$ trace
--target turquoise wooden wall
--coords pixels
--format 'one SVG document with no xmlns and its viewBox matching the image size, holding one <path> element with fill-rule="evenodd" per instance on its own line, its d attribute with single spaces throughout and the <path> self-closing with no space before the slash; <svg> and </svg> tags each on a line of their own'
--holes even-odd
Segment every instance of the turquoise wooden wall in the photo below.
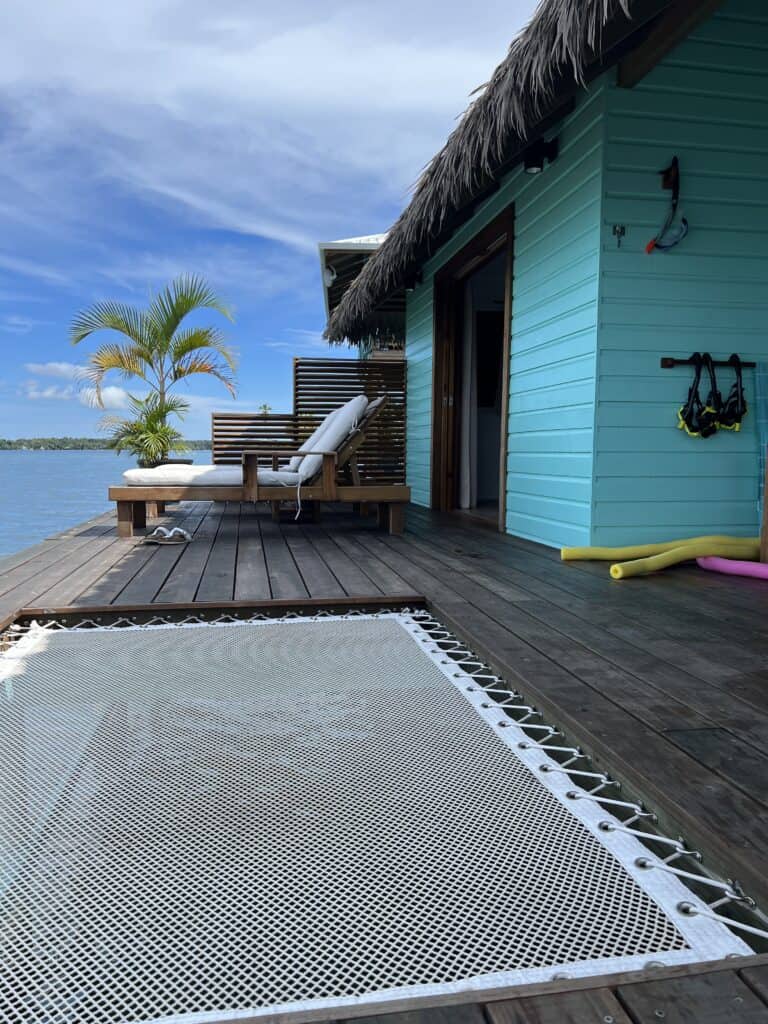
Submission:
<svg viewBox="0 0 768 1024">
<path fill-rule="evenodd" d="M 692 439 L 675 428 L 676 410 L 685 397 L 690 374 L 688 369 L 660 370 L 661 355 L 686 357 L 694 350 L 709 351 L 720 359 L 737 350 L 745 359 L 768 359 L 768 7 L 763 0 L 729 0 L 717 14 L 698 28 L 633 90 L 606 87 L 606 134 L 600 290 L 598 397 L 591 542 L 598 544 L 642 542 L 700 533 L 756 534 L 757 530 L 757 440 L 754 415 L 748 415 L 741 433 L 723 432 L 708 440 Z M 670 253 L 646 255 L 642 249 L 663 221 L 669 194 L 661 191 L 657 171 L 678 154 L 681 168 L 681 208 L 690 222 L 690 235 Z M 611 235 L 613 223 L 624 223 L 628 231 L 620 249 Z M 753 397 L 752 374 L 746 371 L 747 395 Z M 723 372 L 720 389 L 726 391 L 732 378 Z"/>
<path fill-rule="evenodd" d="M 427 507 L 430 505 L 430 482 L 432 405 L 432 376 L 433 284 L 430 278 L 406 296 L 406 349 L 407 371 L 406 412 L 406 481 L 410 485 L 413 503 Z"/>
<path fill-rule="evenodd" d="M 532 177 L 518 169 L 504 180 L 500 189 L 423 268 L 423 283 L 407 296 L 406 351 L 408 363 L 407 472 L 415 503 L 429 505 L 430 474 L 433 289 L 434 273 L 487 223 L 514 202 L 515 206 L 515 244 L 507 499 L 507 530 L 549 544 L 588 543 L 590 523 L 598 289 L 600 180 L 602 153 L 603 86 L 597 85 L 559 129 L 561 154 L 542 176 Z"/>
<path fill-rule="evenodd" d="M 603 148 L 604 87 L 598 83 L 559 129 L 560 155 L 540 176 L 531 176 L 518 169 L 509 185 L 515 200 L 515 231 L 510 378 L 506 528 L 508 532 L 552 545 L 589 544 L 590 528 L 596 363 L 601 183 Z"/>
</svg>

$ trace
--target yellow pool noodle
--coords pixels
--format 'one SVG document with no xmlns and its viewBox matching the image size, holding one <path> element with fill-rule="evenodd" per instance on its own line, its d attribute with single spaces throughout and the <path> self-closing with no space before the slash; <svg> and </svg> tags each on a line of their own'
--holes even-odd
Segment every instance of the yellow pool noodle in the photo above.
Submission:
<svg viewBox="0 0 768 1024">
<path fill-rule="evenodd" d="M 611 577 L 617 580 L 651 573 L 685 561 L 707 556 L 716 556 L 748 561 L 759 559 L 760 546 L 759 539 L 741 539 L 731 538 L 729 542 L 712 540 L 695 543 L 689 542 L 654 555 L 614 564 L 610 568 Z"/>
<path fill-rule="evenodd" d="M 673 540 L 651 544 L 619 547 L 565 547 L 561 549 L 561 560 L 598 560 L 621 561 L 661 554 L 671 549 L 675 549 L 685 545 L 697 543 L 739 543 L 752 538 L 741 538 L 718 535 L 710 535 L 690 538 Z"/>
</svg>

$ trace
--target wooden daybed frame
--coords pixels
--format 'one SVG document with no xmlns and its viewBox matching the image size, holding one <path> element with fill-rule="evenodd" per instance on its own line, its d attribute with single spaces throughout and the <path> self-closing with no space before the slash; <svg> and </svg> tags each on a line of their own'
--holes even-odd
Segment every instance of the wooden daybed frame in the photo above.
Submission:
<svg viewBox="0 0 768 1024">
<path fill-rule="evenodd" d="M 318 473 L 301 486 L 301 500 L 312 503 L 314 515 L 318 516 L 320 502 L 336 502 L 357 505 L 364 511 L 373 506 L 377 507 L 379 524 L 391 534 L 402 533 L 404 526 L 404 510 L 411 497 L 408 485 L 395 484 L 365 483 L 361 480 L 357 465 L 357 451 L 364 442 L 366 431 L 379 415 L 387 400 L 386 395 L 370 404 L 357 427 L 351 432 L 338 450 L 313 452 L 256 450 L 243 452 L 243 485 L 129 486 L 125 485 L 109 487 L 109 500 L 117 502 L 117 532 L 120 537 L 131 537 L 136 529 L 145 529 L 147 519 L 164 511 L 165 503 L 177 501 L 235 501 L 270 502 L 272 510 L 272 519 L 278 520 L 281 502 L 296 500 L 294 489 L 283 485 L 264 486 L 258 483 L 258 465 L 268 459 L 270 469 L 278 470 L 280 461 L 307 454 L 322 455 L 322 464 Z"/>
</svg>

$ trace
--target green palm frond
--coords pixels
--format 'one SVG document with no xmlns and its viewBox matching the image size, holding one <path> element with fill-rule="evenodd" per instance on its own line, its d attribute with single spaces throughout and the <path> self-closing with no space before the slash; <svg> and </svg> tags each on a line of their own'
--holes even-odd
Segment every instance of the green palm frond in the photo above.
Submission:
<svg viewBox="0 0 768 1024">
<path fill-rule="evenodd" d="M 153 299 L 147 312 L 147 317 L 157 337 L 162 340 L 167 352 L 173 337 L 185 316 L 197 309 L 212 309 L 233 322 L 233 314 L 202 277 L 195 275 L 182 275 L 175 279 Z"/>
<path fill-rule="evenodd" d="M 185 330 L 177 331 L 173 339 L 169 353 L 171 361 L 174 366 L 192 353 L 207 350 L 214 352 L 224 361 L 233 374 L 237 368 L 237 357 L 235 352 L 225 343 L 224 336 L 218 329 L 211 327 L 196 327 Z"/>
<path fill-rule="evenodd" d="M 88 309 L 80 312 L 74 319 L 70 328 L 70 339 L 73 344 L 77 344 L 96 331 L 107 329 L 116 331 L 125 335 L 133 341 L 135 345 L 145 348 L 150 342 L 151 325 L 142 311 L 126 304 L 108 301 L 95 304 Z"/>
<path fill-rule="evenodd" d="M 173 382 L 199 374 L 203 374 L 215 377 L 223 383 L 233 397 L 236 395 L 235 381 L 227 363 L 221 360 L 199 354 L 191 353 L 175 363 L 173 370 Z"/>
<path fill-rule="evenodd" d="M 115 371 L 125 379 L 138 378 L 148 382 L 150 367 L 147 363 L 145 351 L 134 346 L 125 346 L 118 343 L 109 343 L 102 346 L 90 355 L 87 365 L 81 372 L 80 377 L 94 387 L 97 405 L 102 405 L 101 395 L 104 378 L 108 372 Z"/>
<path fill-rule="evenodd" d="M 155 393 L 151 393 L 145 398 L 128 395 L 133 418 L 124 418 L 112 415 L 103 417 L 99 426 L 101 430 L 110 433 L 109 445 L 118 453 L 128 450 L 146 462 L 155 462 L 167 457 L 171 451 L 184 451 L 188 448 L 180 432 L 166 421 L 171 413 L 181 416 L 189 409 L 188 403 L 178 397 L 162 399 Z"/>
<path fill-rule="evenodd" d="M 102 393 L 105 377 L 113 371 L 125 379 L 139 379 L 149 386 L 150 394 L 146 399 L 130 399 L 135 422 L 143 421 L 154 430 L 167 426 L 168 415 L 183 415 L 189 406 L 183 400 L 169 398 L 168 391 L 178 381 L 196 374 L 207 374 L 220 380 L 234 397 L 235 391 L 236 356 L 218 329 L 208 326 L 180 329 L 181 321 L 196 309 L 213 309 L 231 321 L 232 315 L 229 309 L 202 278 L 194 275 L 183 275 L 174 280 L 152 300 L 148 309 L 144 311 L 119 302 L 101 302 L 78 314 L 73 321 L 70 330 L 71 341 L 76 345 L 98 330 L 109 330 L 124 335 L 124 341 L 111 341 L 98 348 L 90 357 L 79 378 L 92 386 L 94 403 L 103 407 Z"/>
</svg>

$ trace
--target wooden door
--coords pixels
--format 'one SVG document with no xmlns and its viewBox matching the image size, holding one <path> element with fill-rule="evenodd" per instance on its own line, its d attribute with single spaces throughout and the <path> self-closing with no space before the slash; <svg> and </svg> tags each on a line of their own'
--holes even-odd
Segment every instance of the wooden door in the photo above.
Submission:
<svg viewBox="0 0 768 1024">
<path fill-rule="evenodd" d="M 503 249 L 506 253 L 501 425 L 499 472 L 499 530 L 505 529 L 506 466 L 508 417 L 509 368 L 511 337 L 511 301 L 513 246 L 513 207 L 509 207 L 481 231 L 438 272 L 435 279 L 433 334 L 433 394 L 431 500 L 433 509 L 447 511 L 458 506 L 459 426 L 458 417 L 461 388 L 460 370 L 463 333 L 465 280 L 476 270 L 492 259 Z"/>
<path fill-rule="evenodd" d="M 463 285 L 449 276 L 436 282 L 434 332 L 433 427 L 432 507 L 443 511 L 454 508 L 456 500 L 458 455 L 456 442 L 460 363 L 461 327 L 463 320 Z"/>
</svg>

